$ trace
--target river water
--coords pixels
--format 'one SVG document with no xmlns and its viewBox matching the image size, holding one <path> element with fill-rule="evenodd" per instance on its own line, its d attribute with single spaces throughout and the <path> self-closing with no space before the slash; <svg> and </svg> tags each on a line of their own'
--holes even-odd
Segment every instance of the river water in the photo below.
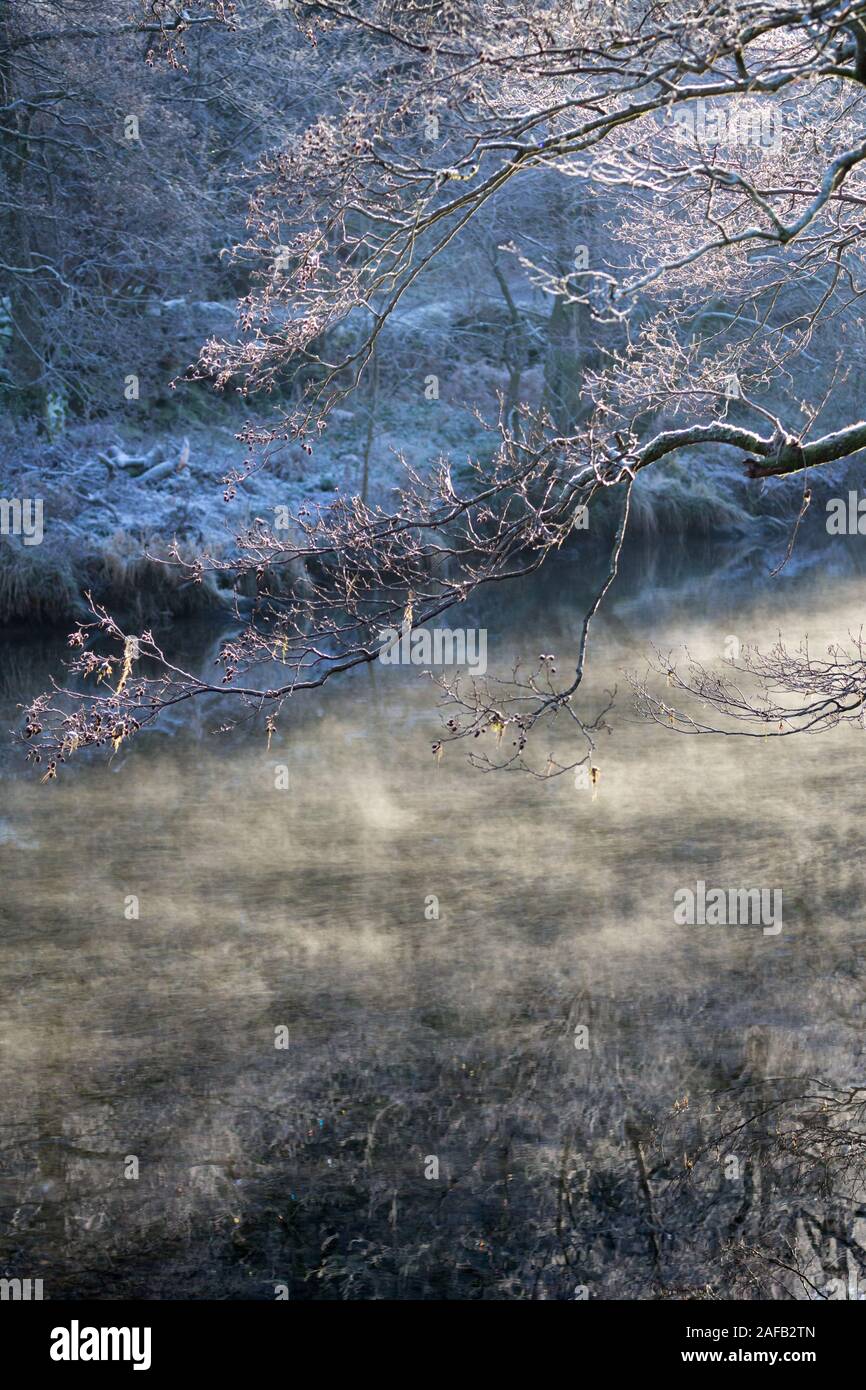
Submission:
<svg viewBox="0 0 866 1390">
<path fill-rule="evenodd" d="M 721 662 L 727 641 L 809 636 L 815 650 L 861 625 L 863 581 L 855 571 L 818 565 L 767 579 L 767 557 L 631 556 L 596 629 L 583 709 L 618 685 L 616 705 L 595 757 L 602 775 L 594 794 L 567 776 L 547 781 L 473 771 L 453 746 L 437 766 L 435 692 L 417 672 L 379 665 L 296 705 L 269 748 L 260 727 L 216 737 L 214 710 L 200 711 L 106 760 L 81 761 L 44 787 L 13 748 L 3 753 L 0 813 L 0 1146 L 0 1264 L 5 1275 L 43 1279 L 46 1297 L 241 1298 L 809 1298 L 837 1287 L 849 1297 L 864 1269 L 863 1094 L 839 1104 L 864 1078 L 863 731 L 775 741 L 683 737 L 636 718 L 622 669 L 644 667 L 652 641 Z M 475 611 L 495 668 L 552 651 L 564 671 L 573 655 L 588 588 L 578 557 L 566 557 L 522 594 L 497 592 Z M 674 924 L 673 893 L 698 882 L 781 892 L 783 930 Z M 62 659 L 62 641 L 4 644 L 2 724 Z M 190 627 L 171 634 L 177 650 L 210 661 L 217 633 Z"/>
</svg>

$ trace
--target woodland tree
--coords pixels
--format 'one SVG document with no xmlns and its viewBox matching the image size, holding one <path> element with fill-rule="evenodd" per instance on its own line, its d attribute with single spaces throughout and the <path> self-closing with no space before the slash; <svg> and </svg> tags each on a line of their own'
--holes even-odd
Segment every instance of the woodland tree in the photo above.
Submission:
<svg viewBox="0 0 866 1390">
<path fill-rule="evenodd" d="M 75 675 L 117 677 L 113 693 L 45 695 L 29 711 L 27 734 L 51 773 L 74 748 L 122 740 L 157 718 L 163 706 L 218 691 L 264 710 L 270 728 L 287 698 L 379 657 L 381 631 L 433 623 L 482 588 L 532 574 L 570 537 L 576 516 L 601 505 L 615 514 L 606 576 L 585 616 L 577 650 L 555 670 L 548 658 L 506 681 L 442 683 L 450 718 L 436 748 L 494 730 L 497 751 L 474 760 L 551 776 L 588 760 L 604 714 L 578 710 L 592 618 L 615 578 L 639 475 L 689 450 L 708 462 L 735 458 L 749 479 L 792 478 L 808 507 L 810 471 L 856 455 L 866 446 L 866 423 L 853 406 L 863 273 L 865 5 L 860 1 L 780 5 L 771 0 L 589 0 L 412 2 L 325 0 L 285 6 L 304 34 L 311 71 L 321 62 L 331 86 L 301 135 L 261 159 L 239 255 L 249 277 L 236 336 L 207 342 L 192 374 L 239 394 L 260 412 L 243 433 L 248 456 L 228 482 L 229 493 L 296 439 L 312 450 L 334 407 L 360 386 L 397 310 L 482 227 L 495 228 L 495 259 L 551 297 L 551 329 L 545 398 L 539 406 L 505 399 L 470 483 L 456 483 L 448 459 L 424 474 L 407 465 L 403 492 L 389 509 L 349 495 L 294 517 L 288 530 L 257 523 L 229 561 L 203 556 L 187 568 L 194 581 L 211 569 L 256 582 L 253 616 L 226 646 L 218 685 L 168 664 L 152 633 L 128 634 L 100 609 L 73 637 Z M 752 671 L 764 686 L 783 672 L 794 700 L 742 699 L 699 674 L 690 685 L 713 711 L 782 734 L 814 725 L 814 689 L 824 723 L 860 710 L 866 687 L 857 655 L 821 668 L 779 656 Z M 556 760 L 533 757 L 533 734 L 557 715 L 574 726 L 574 755 Z M 677 713 L 639 690 L 639 698 L 670 727 L 684 728 Z M 284 578 L 301 568 L 306 582 L 292 593 Z M 117 647 L 108 657 L 93 642 L 100 635 Z"/>
</svg>

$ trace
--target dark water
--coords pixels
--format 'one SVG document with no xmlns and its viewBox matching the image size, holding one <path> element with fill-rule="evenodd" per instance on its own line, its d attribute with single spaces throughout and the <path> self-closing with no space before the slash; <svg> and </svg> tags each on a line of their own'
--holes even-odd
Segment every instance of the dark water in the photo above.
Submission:
<svg viewBox="0 0 866 1390">
<path fill-rule="evenodd" d="M 621 669 L 644 666 L 651 641 L 721 661 L 727 640 L 809 635 L 815 648 L 861 625 L 863 582 L 819 569 L 767 581 L 765 558 L 726 568 L 685 555 L 658 569 L 634 556 L 598 627 L 584 709 L 618 683 L 617 705 L 596 757 L 602 777 L 594 795 L 565 777 L 549 781 L 473 772 L 452 747 L 437 767 L 429 749 L 440 732 L 430 685 L 414 673 L 380 666 L 295 708 L 269 750 L 261 728 L 215 738 L 212 710 L 103 761 L 81 762 L 48 787 L 6 754 L 0 808 L 0 1094 L 0 1264 L 5 1275 L 43 1278 L 46 1297 L 269 1298 L 814 1298 L 814 1289 L 856 1291 L 864 1266 L 864 1071 L 864 731 L 795 740 L 686 739 L 635 719 Z M 569 559 L 503 610 L 501 593 L 475 614 L 488 631 L 491 666 L 555 651 L 564 670 L 575 647 L 588 586 L 580 565 Z M 783 893 L 783 929 L 673 925 L 673 893 L 700 880 L 719 886 L 763 886 Z M 3 722 L 57 663 L 61 645 L 6 644 Z M 206 661 L 215 633 L 176 629 L 174 643 Z M 276 788 L 275 766 L 288 768 L 289 789 Z"/>
</svg>

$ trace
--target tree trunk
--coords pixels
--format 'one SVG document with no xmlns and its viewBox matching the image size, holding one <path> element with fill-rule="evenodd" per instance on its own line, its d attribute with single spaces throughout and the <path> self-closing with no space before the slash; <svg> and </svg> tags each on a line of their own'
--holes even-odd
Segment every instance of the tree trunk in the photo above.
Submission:
<svg viewBox="0 0 866 1390">
<path fill-rule="evenodd" d="M 35 254 L 37 233 L 33 218 L 27 209 L 34 195 L 26 186 L 28 162 L 33 156 L 27 139 L 30 117 L 26 109 L 18 109 L 9 123 L 15 130 L 0 134 L 0 162 L 5 173 L 7 204 L 7 234 L 4 247 L 4 259 L 10 268 L 5 274 L 12 330 L 11 341 L 3 364 L 7 379 L 16 393 L 30 397 L 30 403 L 41 393 L 45 372 L 44 296 L 46 289 L 44 277 L 37 273 L 38 258 Z M 0 98 L 7 108 L 16 98 L 14 62 L 8 46 L 11 39 L 10 8 L 0 5 Z"/>
</svg>

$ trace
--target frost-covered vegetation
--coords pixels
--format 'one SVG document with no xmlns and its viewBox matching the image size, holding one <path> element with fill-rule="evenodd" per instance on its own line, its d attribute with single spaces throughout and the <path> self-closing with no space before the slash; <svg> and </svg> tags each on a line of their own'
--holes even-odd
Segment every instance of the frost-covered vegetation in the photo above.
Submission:
<svg viewBox="0 0 866 1390">
<path fill-rule="evenodd" d="M 770 418 L 770 435 L 820 434 L 858 418 L 864 337 L 858 306 L 858 241 L 844 229 L 859 205 L 857 5 L 836 3 L 798 12 L 710 16 L 698 38 L 699 4 L 675 7 L 673 29 L 655 28 L 651 7 L 548 3 L 514 12 L 488 0 L 430 8 L 257 2 L 143 3 L 121 16 L 92 0 L 76 5 L 74 23 L 54 0 L 3 7 L 0 65 L 5 118 L 0 140 L 6 252 L 0 271 L 0 494 L 44 498 L 48 530 L 39 548 L 5 534 L 0 552 L 0 624 L 65 624 L 86 612 L 85 593 L 134 625 L 219 608 L 261 586 L 246 573 L 196 576 L 165 564 L 174 542 L 187 565 L 204 553 L 223 563 L 257 516 L 273 527 L 276 510 L 355 497 L 390 508 L 403 461 L 425 472 L 443 454 L 456 488 L 472 486 L 502 450 L 500 425 L 535 449 L 539 422 L 624 464 L 659 429 L 721 420 L 747 435 Z M 768 546 L 801 508 L 799 481 L 767 490 L 750 483 L 731 448 L 711 437 L 685 445 L 637 478 L 632 527 L 665 537 L 736 536 Z M 329 427 L 273 456 L 273 445 L 320 398 Z M 268 465 L 250 476 L 245 463 L 270 438 Z M 225 478 L 245 477 L 225 503 Z"/>
<path fill-rule="evenodd" d="M 0 1060 L 9 1106 L 2 1260 L 51 1260 L 59 1292 L 104 1292 L 270 1297 L 284 1278 L 294 1298 L 824 1298 L 830 1279 L 855 1288 L 866 1250 L 858 781 L 866 690 L 860 595 L 797 611 L 831 625 L 819 650 L 776 636 L 773 577 L 811 565 L 860 572 L 857 496 L 865 449 L 866 0 L 136 0 L 13 0 L 0 6 L 0 616 L 5 644 L 0 689 L 35 777 L 11 782 L 0 830 L 7 912 L 0 978 L 13 1020 Z M 380 664 L 384 635 L 469 623 L 492 637 L 490 672 L 438 671 L 423 712 Z M 786 935 L 687 935 L 669 907 L 712 871 L 747 898 L 771 866 L 784 885 Z M 747 615 L 741 591 L 677 661 L 665 566 L 708 549 L 715 579 L 682 599 L 692 613 L 760 574 L 762 613 Z M 35 629 L 54 646 L 36 695 L 21 635 Z M 834 728 L 847 775 L 829 774 L 817 741 L 788 736 Z M 132 1184 L 120 1167 L 129 1146 L 146 1179 Z M 621 643 L 616 661 L 592 665 L 605 640 Z M 37 498 L 39 535 L 19 524 Z M 215 732 L 238 735 L 209 762 Z M 273 1056 L 290 1018 L 293 1047 Z"/>
</svg>

